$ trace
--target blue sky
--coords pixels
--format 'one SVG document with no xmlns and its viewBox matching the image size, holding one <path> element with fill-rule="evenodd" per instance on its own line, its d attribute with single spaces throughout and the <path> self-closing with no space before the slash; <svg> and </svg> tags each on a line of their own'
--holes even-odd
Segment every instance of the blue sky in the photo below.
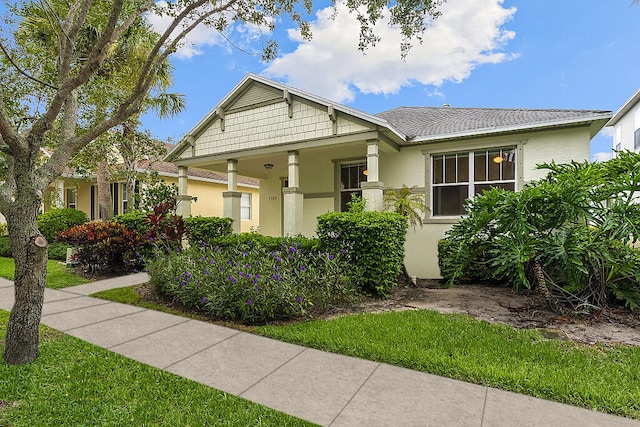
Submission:
<svg viewBox="0 0 640 427">
<path fill-rule="evenodd" d="M 186 95 L 188 109 L 177 117 L 161 121 L 146 115 L 142 123 L 158 138 L 178 140 L 250 71 L 370 113 L 375 113 L 404 105 L 440 106 L 447 103 L 454 107 L 557 108 L 594 109 L 616 111 L 640 85 L 640 6 L 629 0 L 449 0 L 442 8 L 442 16 L 427 33 L 423 45 L 414 47 L 404 63 L 400 58 L 397 33 L 383 26 L 379 28 L 384 42 L 364 55 L 356 49 L 357 28 L 349 14 L 340 13 L 334 22 L 323 18 L 329 12 L 321 9 L 313 19 L 314 39 L 310 42 L 301 41 L 290 24 L 281 21 L 274 35 L 280 43 L 279 59 L 271 63 L 262 63 L 259 58 L 230 47 L 218 34 L 203 29 L 193 36 L 193 43 L 174 57 L 175 75 L 174 91 Z M 247 51 L 260 47 L 261 40 L 255 28 L 235 28 L 228 36 Z M 592 141 L 592 158 L 606 158 L 611 149 L 611 137 L 605 129 Z"/>
</svg>

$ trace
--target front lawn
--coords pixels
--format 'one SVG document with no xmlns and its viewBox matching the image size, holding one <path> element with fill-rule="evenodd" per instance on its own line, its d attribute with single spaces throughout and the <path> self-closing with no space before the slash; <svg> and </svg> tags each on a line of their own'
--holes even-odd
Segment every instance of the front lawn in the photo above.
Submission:
<svg viewBox="0 0 640 427">
<path fill-rule="evenodd" d="M 73 426 L 77 425 L 140 426 L 194 426 L 205 425 L 228 426 L 305 426 L 312 424 L 217 390 L 134 361 L 43 326 L 41 330 L 41 357 L 34 362 L 26 365 L 10 366 L 0 360 L 0 425 L 21 426 Z M 0 310 L 0 352 L 2 352 L 9 314 Z"/>
<path fill-rule="evenodd" d="M 59 289 L 86 283 L 90 281 L 79 276 L 68 270 L 65 264 L 55 260 L 48 260 L 47 265 L 47 272 L 46 287 L 53 289 Z M 13 281 L 15 272 L 14 261 L 12 258 L 8 258 L 0 257 L 0 276 Z"/>
<path fill-rule="evenodd" d="M 277 326 L 262 326 L 252 329 L 258 334 L 309 347 L 386 363 L 457 379 L 623 416 L 640 419 L 640 348 L 631 346 L 589 346 L 560 341 L 546 340 L 537 330 L 517 330 L 506 325 L 488 324 L 463 315 L 442 314 L 426 310 L 351 315 L 329 320 L 320 320 Z"/>
</svg>

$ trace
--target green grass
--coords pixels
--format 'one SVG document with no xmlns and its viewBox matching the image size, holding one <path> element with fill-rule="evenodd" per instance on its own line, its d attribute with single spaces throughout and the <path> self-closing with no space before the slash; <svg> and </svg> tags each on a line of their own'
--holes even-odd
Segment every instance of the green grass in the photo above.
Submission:
<svg viewBox="0 0 640 427">
<path fill-rule="evenodd" d="M 206 321 L 211 320 L 203 315 L 198 315 L 194 313 L 188 313 L 175 309 L 170 308 L 158 302 L 146 301 L 142 299 L 135 289 L 135 285 L 130 287 L 117 288 L 98 292 L 90 295 L 92 297 L 99 298 L 115 302 L 132 305 L 153 310 L 190 318 Z"/>
<path fill-rule="evenodd" d="M 0 360 L 0 426 L 94 426 L 98 425 L 119 426 L 194 426 L 205 425 L 228 426 L 307 426 L 312 424 L 242 399 L 134 361 L 45 327 L 41 327 L 41 357 L 28 365 L 10 366 Z M 8 313 L 0 310 L 0 353 L 3 349 Z"/>
<path fill-rule="evenodd" d="M 89 281 L 67 270 L 67 267 L 61 262 L 53 260 L 48 260 L 47 265 L 47 270 L 46 287 L 53 289 L 59 289 L 86 283 L 90 282 Z M 15 270 L 14 266 L 14 262 L 12 258 L 8 258 L 0 257 L 0 276 L 10 280 L 14 279 Z"/>
<path fill-rule="evenodd" d="M 377 313 L 345 316 L 330 320 L 311 321 L 280 326 L 264 326 L 253 328 L 254 332 L 284 341 L 318 349 L 391 364 L 453 378 L 632 418 L 640 418 L 640 348 L 631 346 L 593 347 L 546 339 L 536 330 L 517 330 L 507 326 L 478 321 L 467 316 L 443 314 L 426 310 Z"/>
</svg>

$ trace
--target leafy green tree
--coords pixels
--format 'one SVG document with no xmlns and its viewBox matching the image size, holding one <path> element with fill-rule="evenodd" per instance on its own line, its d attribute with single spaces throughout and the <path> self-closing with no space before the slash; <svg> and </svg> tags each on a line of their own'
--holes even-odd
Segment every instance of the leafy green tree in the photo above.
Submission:
<svg viewBox="0 0 640 427">
<path fill-rule="evenodd" d="M 452 284 L 463 277 L 509 284 L 517 289 L 537 286 L 553 310 L 562 311 L 567 307 L 573 311 L 582 312 L 604 309 L 613 300 L 621 301 L 634 310 L 640 305 L 640 252 L 633 246 L 640 237 L 640 204 L 636 203 L 640 192 L 640 154 L 620 151 L 613 160 L 602 163 L 543 164 L 538 167 L 551 170 L 546 178 L 532 183 L 516 193 L 494 188 L 469 201 L 466 218 L 454 225 L 440 245 L 440 263 L 442 275 Z"/>
<path fill-rule="evenodd" d="M 38 331 L 43 302 L 48 242 L 37 229 L 37 216 L 46 188 L 63 173 L 70 160 L 92 141 L 141 112 L 149 95 L 157 92 L 155 86 L 168 58 L 184 42 L 187 35 L 200 25 L 208 25 L 222 31 L 233 25 L 251 24 L 271 30 L 284 14 L 299 24 L 303 37 L 311 37 L 310 28 L 303 17 L 313 12 L 313 1 L 269 0 L 180 0 L 168 3 L 151 0 L 115 0 L 111 1 L 74 0 L 60 3 L 20 1 L 9 9 L 17 18 L 2 27 L 3 37 L 0 43 L 0 150 L 3 154 L 3 184 L 0 188 L 0 212 L 6 217 L 13 255 L 16 261 L 15 286 L 15 301 L 7 328 L 3 358 L 9 364 L 20 364 L 35 360 L 39 356 Z M 372 29 L 382 16 L 385 7 L 390 6 L 391 22 L 402 30 L 401 53 L 406 54 L 412 39 L 418 38 L 432 18 L 437 16 L 440 1 L 424 0 L 405 0 L 387 1 L 358 0 L 347 2 L 347 8 L 358 15 L 361 25 L 360 50 L 378 41 Z M 122 85 L 122 91 L 99 93 L 101 83 L 115 65 L 111 60 L 114 49 L 124 45 L 131 32 L 144 23 L 144 15 L 153 12 L 171 17 L 172 22 L 140 57 L 140 64 L 126 80 L 132 84 Z M 277 51 L 277 42 L 270 40 L 264 44 L 263 59 L 273 59 Z M 92 95 L 109 98 L 102 109 L 93 108 Z M 40 164 L 40 150 L 45 145 L 53 150 L 51 156 Z M 31 10 L 43 3 L 41 19 L 29 19 Z M 37 37 L 29 37 L 38 29 L 44 29 L 47 46 Z"/>
</svg>

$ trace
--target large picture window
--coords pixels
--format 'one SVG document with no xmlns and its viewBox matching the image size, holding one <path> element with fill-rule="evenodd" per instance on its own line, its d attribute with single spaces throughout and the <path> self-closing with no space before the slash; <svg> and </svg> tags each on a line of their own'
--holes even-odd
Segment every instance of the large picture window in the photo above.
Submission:
<svg viewBox="0 0 640 427">
<path fill-rule="evenodd" d="M 435 155 L 431 157 L 432 184 L 431 211 L 433 216 L 458 216 L 466 214 L 464 207 L 466 199 L 492 187 L 498 187 L 513 191 L 515 190 L 516 174 L 516 147 L 503 148 Z"/>
<path fill-rule="evenodd" d="M 638 150 L 640 147 L 640 128 L 638 128 L 634 133 L 634 150 Z"/>
<path fill-rule="evenodd" d="M 367 181 L 367 167 L 366 162 L 358 162 L 356 163 L 340 164 L 340 211 L 345 213 L 348 209 L 348 203 L 351 202 L 353 194 L 360 196 L 362 196 L 361 183 Z"/>
</svg>

